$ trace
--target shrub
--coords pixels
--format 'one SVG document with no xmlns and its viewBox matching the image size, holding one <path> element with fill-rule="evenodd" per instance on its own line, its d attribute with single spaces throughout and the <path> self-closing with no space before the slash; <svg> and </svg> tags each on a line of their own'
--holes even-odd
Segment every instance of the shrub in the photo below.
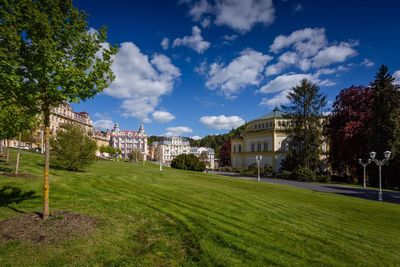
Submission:
<svg viewBox="0 0 400 267">
<path fill-rule="evenodd" d="M 298 167 L 293 171 L 292 176 L 298 181 L 305 181 L 309 182 L 316 181 L 317 175 L 316 177 L 316 173 L 312 170 L 306 167 Z"/>
<path fill-rule="evenodd" d="M 172 160 L 171 165 L 172 168 L 188 170 L 201 172 L 205 170 L 206 167 L 204 163 L 198 160 L 200 159 L 194 155 L 190 154 L 186 155 L 187 154 L 181 154 Z"/>
<path fill-rule="evenodd" d="M 51 139 L 52 157 L 52 163 L 59 167 L 69 170 L 74 171 L 84 170 L 86 168 L 91 164 L 95 162 L 96 158 L 96 153 L 97 145 L 95 141 L 90 138 L 83 128 L 77 125 L 71 124 L 65 124 L 61 126 L 61 130 L 57 131 L 57 136 Z"/>
</svg>

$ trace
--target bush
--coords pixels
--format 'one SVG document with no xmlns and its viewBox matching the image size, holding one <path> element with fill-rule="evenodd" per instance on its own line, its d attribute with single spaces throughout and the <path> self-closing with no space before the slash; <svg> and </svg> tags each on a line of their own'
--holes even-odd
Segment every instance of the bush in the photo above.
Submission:
<svg viewBox="0 0 400 267">
<path fill-rule="evenodd" d="M 78 171 L 83 170 L 96 161 L 96 152 L 97 146 L 96 141 L 92 140 L 85 131 L 80 126 L 72 124 L 65 124 L 60 127 L 62 128 L 57 132 L 57 136 L 51 139 L 52 157 L 52 163 L 59 167 L 69 170 L 74 171 Z"/>
<path fill-rule="evenodd" d="M 171 165 L 172 168 L 187 170 L 203 172 L 204 171 L 206 167 L 204 163 L 198 160 L 200 159 L 194 155 L 190 154 L 186 155 L 187 154 L 181 154 L 172 160 Z"/>
<path fill-rule="evenodd" d="M 315 172 L 312 170 L 306 167 L 299 167 L 295 169 L 292 174 L 293 178 L 296 178 L 293 180 L 301 181 L 312 182 L 317 180 L 317 176 Z"/>
</svg>

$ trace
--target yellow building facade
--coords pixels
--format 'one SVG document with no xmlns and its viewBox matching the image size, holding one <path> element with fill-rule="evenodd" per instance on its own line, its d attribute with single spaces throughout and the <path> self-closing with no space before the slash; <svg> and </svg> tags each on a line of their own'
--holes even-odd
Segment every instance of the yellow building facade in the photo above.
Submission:
<svg viewBox="0 0 400 267">
<path fill-rule="evenodd" d="M 252 121 L 248 123 L 242 136 L 231 140 L 231 164 L 233 168 L 246 168 L 256 162 L 256 156 L 263 156 L 259 166 L 272 166 L 273 170 L 278 171 L 282 162 L 289 150 L 289 143 L 286 131 L 291 122 L 289 119 L 284 119 L 282 113 L 275 108 L 274 111 Z"/>
</svg>

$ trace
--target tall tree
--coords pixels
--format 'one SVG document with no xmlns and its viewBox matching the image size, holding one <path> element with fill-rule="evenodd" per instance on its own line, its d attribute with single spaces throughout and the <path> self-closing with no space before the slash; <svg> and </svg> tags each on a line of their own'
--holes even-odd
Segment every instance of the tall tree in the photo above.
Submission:
<svg viewBox="0 0 400 267">
<path fill-rule="evenodd" d="M 390 168 L 386 169 L 387 178 L 385 182 L 387 186 L 400 188 L 400 176 L 399 178 L 400 169 L 400 90 L 399 86 L 394 83 L 395 78 L 391 75 L 388 69 L 384 64 L 379 69 L 371 85 L 373 96 L 372 116 L 371 125 L 371 134 L 369 146 L 370 151 L 374 150 L 377 154 L 382 156 L 384 151 L 389 150 L 392 152 L 392 159 L 389 164 Z M 377 175 L 373 175 L 373 177 L 377 177 Z"/>
<path fill-rule="evenodd" d="M 288 132 L 290 143 L 290 151 L 287 159 L 283 162 L 283 166 L 286 170 L 291 171 L 301 168 L 305 168 L 314 171 L 319 167 L 321 151 L 322 137 L 322 121 L 324 109 L 326 105 L 326 96 L 320 92 L 319 87 L 315 84 L 307 79 L 303 79 L 300 84 L 292 88 L 287 97 L 289 101 L 289 105 L 283 107 L 284 117 L 291 120 L 292 122 L 288 128 Z"/>
<path fill-rule="evenodd" d="M 226 140 L 221 147 L 220 152 L 219 162 L 221 167 L 230 166 L 231 166 L 231 140 Z"/>
<path fill-rule="evenodd" d="M 106 42 L 106 31 L 103 27 L 100 31 L 90 31 L 87 22 L 87 15 L 73 6 L 71 0 L 10 0 L 1 2 L 0 15 L 0 99 L 10 97 L 15 99 L 22 105 L 43 116 L 45 133 L 45 157 L 43 199 L 43 219 L 47 218 L 49 214 L 49 169 L 50 149 L 49 144 L 50 128 L 50 110 L 65 101 L 76 102 L 92 97 L 107 87 L 114 77 L 111 70 L 112 56 L 117 50 Z"/>
<path fill-rule="evenodd" d="M 326 133 L 329 139 L 330 146 L 329 155 L 329 161 L 333 171 L 342 176 L 347 176 L 351 179 L 347 182 L 353 182 L 353 179 L 357 177 L 357 169 L 359 169 L 358 158 L 365 158 L 368 154 L 368 144 L 371 133 L 370 125 L 372 116 L 373 96 L 371 88 L 361 86 L 357 87 L 353 86 L 352 87 L 341 90 L 334 103 L 332 112 L 328 119 L 328 123 L 326 129 Z"/>
</svg>

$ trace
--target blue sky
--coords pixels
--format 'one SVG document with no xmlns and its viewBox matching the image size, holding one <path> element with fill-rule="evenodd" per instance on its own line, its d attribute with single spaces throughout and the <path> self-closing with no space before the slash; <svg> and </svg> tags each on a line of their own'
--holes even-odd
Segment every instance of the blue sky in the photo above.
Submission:
<svg viewBox="0 0 400 267">
<path fill-rule="evenodd" d="M 83 103 L 73 104 L 75 111 L 88 111 L 98 127 L 108 127 L 118 121 L 121 129 L 136 130 L 142 121 L 148 134 L 163 135 L 204 136 L 208 134 L 224 133 L 266 113 L 286 100 L 285 96 L 290 88 L 304 77 L 316 81 L 332 102 L 341 89 L 354 85 L 368 85 L 380 64 L 386 64 L 400 82 L 400 15 L 400 3 L 394 0 L 366 1 L 259 0 L 233 0 L 127 1 L 108 1 L 80 0 L 73 3 L 89 14 L 89 26 L 96 30 L 103 25 L 108 26 L 108 42 L 119 46 L 120 50 L 114 59 L 113 68 L 117 78 L 104 92 Z"/>
</svg>

